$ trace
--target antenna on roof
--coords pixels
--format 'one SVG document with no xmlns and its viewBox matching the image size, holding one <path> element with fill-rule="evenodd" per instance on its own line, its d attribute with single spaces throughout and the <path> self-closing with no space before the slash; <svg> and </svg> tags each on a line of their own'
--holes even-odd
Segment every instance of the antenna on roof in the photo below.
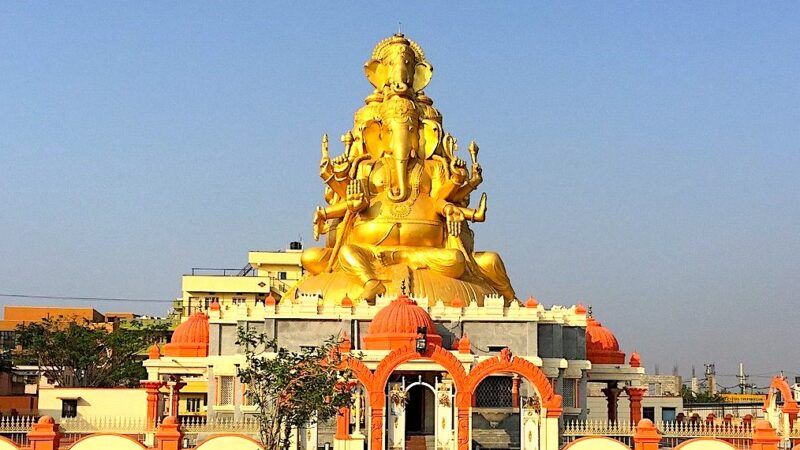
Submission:
<svg viewBox="0 0 800 450">
<path fill-rule="evenodd" d="M 402 34 L 402 22 L 398 21 L 398 35 Z"/>
</svg>

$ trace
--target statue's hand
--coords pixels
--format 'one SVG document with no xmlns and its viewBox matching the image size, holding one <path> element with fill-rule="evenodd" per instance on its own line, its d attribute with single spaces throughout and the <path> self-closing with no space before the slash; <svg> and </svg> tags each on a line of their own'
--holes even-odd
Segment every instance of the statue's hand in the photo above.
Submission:
<svg viewBox="0 0 800 450">
<path fill-rule="evenodd" d="M 357 212 L 363 209 L 367 204 L 366 198 L 362 188 L 361 183 L 357 180 L 352 180 L 347 187 L 346 196 L 347 207 L 353 212 Z"/>
<path fill-rule="evenodd" d="M 320 161 L 319 165 L 320 169 L 319 173 L 321 178 L 324 180 L 328 180 L 333 174 L 333 166 L 330 159 L 325 155 Z"/>
<path fill-rule="evenodd" d="M 463 184 L 466 179 L 466 162 L 459 158 L 452 159 L 450 164 L 451 180 L 453 183 L 459 186 Z"/>
<path fill-rule="evenodd" d="M 326 215 L 324 210 L 322 207 L 318 206 L 315 211 L 313 218 L 313 236 L 315 241 L 318 241 L 321 234 L 324 234 L 326 222 Z"/>
<path fill-rule="evenodd" d="M 463 212 L 457 207 L 451 204 L 450 204 L 445 207 L 444 211 L 445 215 L 447 229 L 447 233 L 455 237 L 459 236 L 461 231 L 462 223 L 465 219 Z"/>
<path fill-rule="evenodd" d="M 472 167 L 470 180 L 470 184 L 474 187 L 476 187 L 481 184 L 483 180 L 482 175 L 482 168 L 479 163 L 475 163 Z"/>
</svg>

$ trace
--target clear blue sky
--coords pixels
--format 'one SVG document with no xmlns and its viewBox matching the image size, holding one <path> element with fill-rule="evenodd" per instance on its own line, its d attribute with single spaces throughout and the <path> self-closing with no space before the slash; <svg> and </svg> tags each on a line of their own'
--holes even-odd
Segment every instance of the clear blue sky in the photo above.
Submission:
<svg viewBox="0 0 800 450">
<path fill-rule="evenodd" d="M 171 299 L 180 293 L 180 275 L 192 267 L 240 267 L 246 262 L 246 250 L 279 248 L 299 237 L 310 243 L 310 217 L 323 192 L 316 174 L 320 134 L 341 135 L 370 88 L 361 71 L 375 43 L 401 28 L 423 46 L 436 71 L 427 91 L 445 116 L 445 126 L 464 144 L 475 138 L 480 145 L 490 209 L 488 222 L 477 227 L 477 247 L 501 251 L 520 296 L 535 295 L 545 304 L 592 303 L 597 317 L 615 331 L 625 350 L 638 349 L 650 370 L 656 362 L 667 373 L 676 361 L 686 374 L 692 365 L 716 360 L 719 373 L 732 373 L 741 359 L 753 373 L 800 370 L 800 348 L 795 343 L 800 295 L 800 7 L 796 2 L 579 2 L 496 4 L 430 2 L 276 5 L 259 2 L 1 2 L 0 15 L 0 293 Z M 167 305 L 94 303 L 98 309 L 163 314 Z"/>
</svg>

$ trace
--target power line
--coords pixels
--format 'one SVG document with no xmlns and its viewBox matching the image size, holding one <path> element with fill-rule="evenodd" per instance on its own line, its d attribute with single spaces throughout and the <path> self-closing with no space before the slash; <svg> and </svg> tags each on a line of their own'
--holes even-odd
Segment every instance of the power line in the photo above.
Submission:
<svg viewBox="0 0 800 450">
<path fill-rule="evenodd" d="M 68 300 L 84 300 L 93 301 L 116 302 L 128 302 L 151 303 L 172 303 L 172 300 L 154 299 L 119 298 L 99 297 L 88 297 L 66 296 L 50 296 L 40 295 L 18 294 L 10 294 L 0 293 L 0 297 L 14 298 L 37 299 Z"/>
</svg>

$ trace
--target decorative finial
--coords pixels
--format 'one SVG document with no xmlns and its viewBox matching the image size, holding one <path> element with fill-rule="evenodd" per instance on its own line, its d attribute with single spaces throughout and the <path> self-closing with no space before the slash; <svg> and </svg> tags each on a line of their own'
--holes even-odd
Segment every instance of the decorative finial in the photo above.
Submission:
<svg viewBox="0 0 800 450">
<path fill-rule="evenodd" d="M 345 152 L 344 152 L 349 158 L 350 150 L 354 141 L 354 137 L 351 131 L 348 131 L 348 132 L 342 135 L 340 139 L 343 143 L 345 148 Z"/>
<path fill-rule="evenodd" d="M 593 310 L 592 305 L 589 305 L 588 310 L 587 316 L 591 318 L 592 316 L 593 318 Z"/>
<path fill-rule="evenodd" d="M 479 150 L 479 148 L 475 141 L 473 140 L 470 144 L 468 148 L 471 158 L 471 162 L 473 166 L 477 164 L 477 158 Z"/>
<path fill-rule="evenodd" d="M 402 280 L 400 285 L 402 297 L 407 295 L 406 288 L 406 281 L 404 280 Z"/>
<path fill-rule="evenodd" d="M 327 134 L 323 134 L 321 145 L 322 158 L 325 160 L 329 159 L 328 140 L 328 136 Z"/>
<path fill-rule="evenodd" d="M 398 33 L 396 33 L 400 36 L 402 36 L 402 22 L 398 21 Z"/>
</svg>

